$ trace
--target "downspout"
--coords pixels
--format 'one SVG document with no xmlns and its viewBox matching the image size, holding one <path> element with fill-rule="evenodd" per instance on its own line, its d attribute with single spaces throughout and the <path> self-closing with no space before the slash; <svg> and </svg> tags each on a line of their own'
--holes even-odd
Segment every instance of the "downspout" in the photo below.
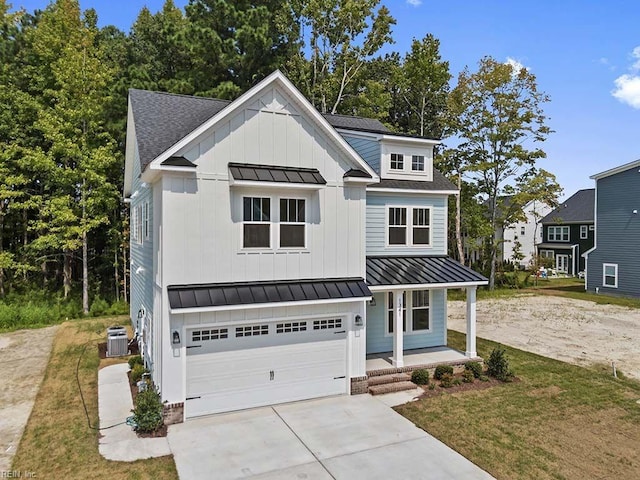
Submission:
<svg viewBox="0 0 640 480">
<path fill-rule="evenodd" d="M 571 246 L 572 250 L 572 260 L 573 267 L 572 274 L 574 277 L 577 276 L 577 263 L 576 248 L 579 247 L 579 244 L 575 244 Z"/>
</svg>

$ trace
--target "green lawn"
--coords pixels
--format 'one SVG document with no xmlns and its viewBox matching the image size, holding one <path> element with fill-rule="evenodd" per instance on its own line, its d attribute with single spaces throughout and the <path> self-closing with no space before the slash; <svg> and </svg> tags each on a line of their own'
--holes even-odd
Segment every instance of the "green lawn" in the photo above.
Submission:
<svg viewBox="0 0 640 480">
<path fill-rule="evenodd" d="M 119 479 L 178 479 L 175 464 L 171 456 L 128 463 L 107 461 L 98 453 L 98 432 L 89 428 L 78 390 L 75 374 L 76 364 L 85 344 L 89 344 L 82 358 L 79 376 L 92 425 L 98 425 L 97 388 L 97 375 L 100 364 L 96 343 L 104 340 L 106 327 L 115 324 L 127 324 L 126 316 L 86 320 L 77 320 L 63 323 L 59 328 L 54 341 L 50 360 L 30 417 L 12 465 L 12 471 L 33 472 L 37 478 L 48 479 L 100 478 Z M 124 360 L 108 359 L 102 365 Z"/>
<path fill-rule="evenodd" d="M 586 369 L 511 348 L 505 348 L 519 381 L 489 389 L 441 396 L 397 407 L 398 411 L 422 428 L 444 442 L 499 479 L 640 478 L 640 403 L 640 382 L 613 378 L 607 369 Z M 465 336 L 449 330 L 449 346 L 464 350 Z M 478 339 L 478 353 L 486 359 L 495 343 Z"/>
</svg>

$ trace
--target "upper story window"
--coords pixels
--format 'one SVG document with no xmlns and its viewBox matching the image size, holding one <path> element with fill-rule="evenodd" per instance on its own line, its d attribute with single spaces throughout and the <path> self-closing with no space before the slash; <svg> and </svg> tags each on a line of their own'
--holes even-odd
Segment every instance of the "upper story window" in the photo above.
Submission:
<svg viewBox="0 0 640 480">
<path fill-rule="evenodd" d="M 304 248 L 305 246 L 305 199 L 292 199 L 280 198 L 280 248 Z"/>
<path fill-rule="evenodd" d="M 395 170 L 403 170 L 404 168 L 404 155 L 399 153 L 391 153 L 391 158 L 390 169 Z"/>
<path fill-rule="evenodd" d="M 588 226 L 586 225 L 581 225 L 580 228 L 580 239 L 587 239 L 588 237 Z"/>
<path fill-rule="evenodd" d="M 267 197 L 243 197 L 243 248 L 269 248 L 271 244 L 271 199 Z"/>
<path fill-rule="evenodd" d="M 425 169 L 425 159 L 424 155 L 412 155 L 412 171 L 418 171 L 423 172 Z"/>
<path fill-rule="evenodd" d="M 419 246 L 430 245 L 430 208 L 418 207 L 389 207 L 388 212 L 388 245 L 396 245 Z"/>
<path fill-rule="evenodd" d="M 143 231 L 144 239 L 147 240 L 150 238 L 150 227 L 149 202 L 145 202 L 143 205 Z"/>
<path fill-rule="evenodd" d="M 548 229 L 548 236 L 547 241 L 556 241 L 569 242 L 569 226 L 549 226 Z"/>
<path fill-rule="evenodd" d="M 521 226 L 520 233 L 523 237 L 524 236 L 526 231 L 526 227 L 525 226 Z"/>
<path fill-rule="evenodd" d="M 134 207 L 132 214 L 132 226 L 131 231 L 135 242 L 140 245 L 143 243 L 143 234 L 142 230 L 143 228 L 142 224 L 143 210 L 143 205 L 141 204 Z"/>
</svg>

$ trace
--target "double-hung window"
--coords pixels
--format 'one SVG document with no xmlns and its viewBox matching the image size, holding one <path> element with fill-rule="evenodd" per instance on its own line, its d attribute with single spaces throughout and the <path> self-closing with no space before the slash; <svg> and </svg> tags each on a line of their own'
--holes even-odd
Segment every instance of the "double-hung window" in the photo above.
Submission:
<svg viewBox="0 0 640 480">
<path fill-rule="evenodd" d="M 618 264 L 603 263 L 603 286 L 615 288 L 619 287 L 618 286 Z"/>
<path fill-rule="evenodd" d="M 143 229 L 144 239 L 147 240 L 150 238 L 150 232 L 149 209 L 149 203 L 148 201 L 143 204 Z"/>
<path fill-rule="evenodd" d="M 390 158 L 390 169 L 395 170 L 404 170 L 404 155 L 399 153 L 391 153 Z"/>
<path fill-rule="evenodd" d="M 425 169 L 425 157 L 422 155 L 412 155 L 412 170 L 415 171 L 424 171 Z"/>
<path fill-rule="evenodd" d="M 588 237 L 588 226 L 586 225 L 581 225 L 580 228 L 580 239 L 587 239 Z"/>
<path fill-rule="evenodd" d="M 305 248 L 305 199 L 290 199 L 282 198 L 280 201 L 280 248 Z"/>
<path fill-rule="evenodd" d="M 409 292 L 411 296 L 407 296 L 407 291 L 403 292 L 402 300 L 403 304 L 403 332 L 416 333 L 427 331 L 430 327 L 430 315 L 429 311 L 430 305 L 430 290 L 416 290 Z M 388 292 L 387 297 L 387 334 L 393 334 L 394 330 L 394 296 L 393 292 Z M 409 299 L 410 303 L 406 304 Z"/>
<path fill-rule="evenodd" d="M 271 202 L 270 198 L 256 197 L 243 197 L 243 248 L 270 248 L 271 242 Z"/>
<path fill-rule="evenodd" d="M 419 246 L 430 245 L 430 208 L 416 207 L 389 207 L 388 212 L 388 245 L 396 245 Z"/>
<path fill-rule="evenodd" d="M 394 332 L 394 292 L 388 292 L 387 310 L 388 320 L 387 330 L 389 334 Z M 403 332 L 406 332 L 407 320 L 406 292 L 403 292 L 402 300 L 403 308 Z"/>
<path fill-rule="evenodd" d="M 569 226 L 549 226 L 548 229 L 548 241 L 556 241 L 569 242 Z"/>
<path fill-rule="evenodd" d="M 143 210 L 143 205 L 141 204 L 135 207 L 134 212 L 134 236 L 136 243 L 141 245 L 143 242 L 142 224 Z"/>
</svg>

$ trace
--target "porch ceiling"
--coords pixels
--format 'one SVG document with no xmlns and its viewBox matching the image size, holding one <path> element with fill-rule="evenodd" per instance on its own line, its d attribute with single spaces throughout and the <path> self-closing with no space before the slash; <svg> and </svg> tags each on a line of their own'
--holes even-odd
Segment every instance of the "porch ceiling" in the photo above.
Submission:
<svg viewBox="0 0 640 480">
<path fill-rule="evenodd" d="M 377 257 L 366 257 L 366 282 L 372 288 L 386 286 L 391 286 L 395 287 L 403 285 L 457 286 L 487 284 L 487 279 L 478 273 L 446 256 L 429 256 Z"/>
</svg>

